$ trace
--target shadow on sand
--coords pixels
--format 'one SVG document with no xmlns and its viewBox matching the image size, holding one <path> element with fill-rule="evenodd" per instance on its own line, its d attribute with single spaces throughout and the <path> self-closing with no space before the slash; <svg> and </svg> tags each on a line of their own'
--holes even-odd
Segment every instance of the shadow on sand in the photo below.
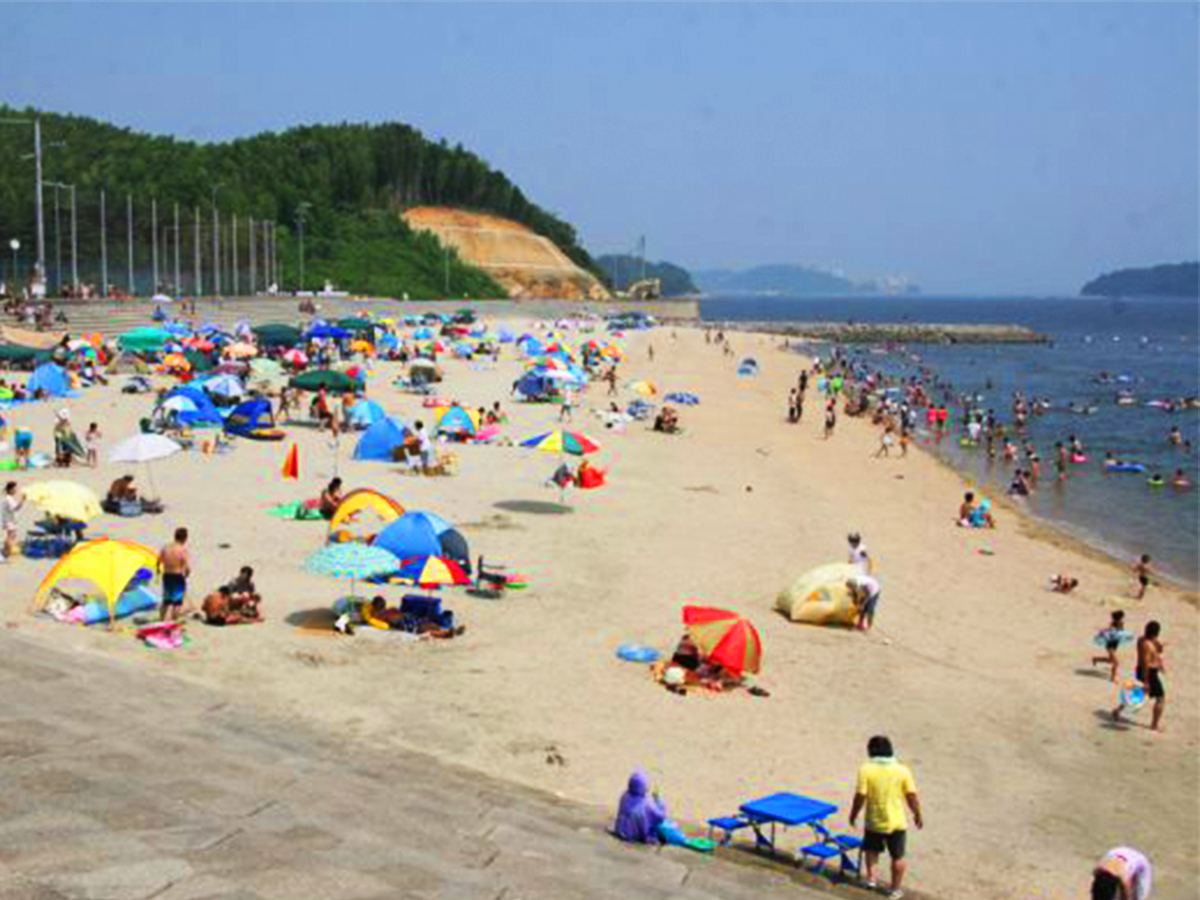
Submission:
<svg viewBox="0 0 1200 900">
<path fill-rule="evenodd" d="M 552 502 L 528 500 L 508 500 L 495 503 L 494 507 L 508 512 L 539 515 L 558 515 L 571 514 L 575 511 L 568 505 Z"/>
</svg>

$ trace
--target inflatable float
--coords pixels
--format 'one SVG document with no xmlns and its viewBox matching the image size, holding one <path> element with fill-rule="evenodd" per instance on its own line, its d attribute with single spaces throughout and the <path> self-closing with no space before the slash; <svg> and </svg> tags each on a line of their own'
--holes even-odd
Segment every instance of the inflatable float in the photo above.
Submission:
<svg viewBox="0 0 1200 900">
<path fill-rule="evenodd" d="M 1135 462 L 1117 462 L 1113 463 L 1106 463 L 1104 467 L 1106 472 L 1117 474 L 1138 474 L 1143 473 L 1147 470 L 1144 464 Z"/>
</svg>

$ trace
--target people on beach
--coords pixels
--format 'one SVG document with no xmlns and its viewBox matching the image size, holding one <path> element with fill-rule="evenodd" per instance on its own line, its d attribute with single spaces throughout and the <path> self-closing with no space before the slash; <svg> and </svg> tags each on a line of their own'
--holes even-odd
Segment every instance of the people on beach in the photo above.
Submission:
<svg viewBox="0 0 1200 900">
<path fill-rule="evenodd" d="M 1052 591 L 1062 594 L 1068 594 L 1073 592 L 1079 585 L 1079 579 L 1077 578 L 1062 574 L 1058 574 L 1051 579 L 1050 586 Z"/>
<path fill-rule="evenodd" d="M 1152 889 L 1152 866 L 1147 857 L 1139 851 L 1128 847 L 1117 847 L 1108 851 L 1093 870 L 1090 896 L 1092 900 L 1150 900 Z"/>
<path fill-rule="evenodd" d="M 160 608 L 160 618 L 164 621 L 172 621 L 178 618 L 186 597 L 187 580 L 191 572 L 190 558 L 187 543 L 189 535 L 186 528 L 180 527 L 175 530 L 172 542 L 164 546 L 158 555 L 157 568 L 162 578 L 162 602 Z"/>
<path fill-rule="evenodd" d="M 91 422 L 85 434 L 85 444 L 87 459 L 87 463 L 89 467 L 95 468 L 98 463 L 98 454 L 99 444 L 102 437 L 98 423 Z"/>
<path fill-rule="evenodd" d="M 872 627 L 881 589 L 879 581 L 870 575 L 860 574 L 849 578 L 845 584 L 857 611 L 855 629 L 862 631 L 869 631 Z"/>
<path fill-rule="evenodd" d="M 835 401 L 831 398 L 826 404 L 824 422 L 824 439 L 829 440 L 832 436 L 836 427 L 837 419 Z"/>
<path fill-rule="evenodd" d="M 852 532 L 847 535 L 848 549 L 848 563 L 858 567 L 863 575 L 872 575 L 873 561 L 870 555 L 866 544 L 858 532 Z"/>
<path fill-rule="evenodd" d="M 3 557 L 6 562 L 16 555 L 18 547 L 18 515 L 25 502 L 25 498 L 16 481 L 9 481 L 5 487 L 4 495 L 0 502 L 0 528 L 3 532 Z"/>
<path fill-rule="evenodd" d="M 246 620 L 257 621 L 261 619 L 260 608 L 262 599 L 254 582 L 254 571 L 252 567 L 246 565 L 241 567 L 238 574 L 226 587 L 232 611 L 241 616 Z"/>
<path fill-rule="evenodd" d="M 1134 599 L 1140 600 L 1144 598 L 1147 589 L 1150 583 L 1151 571 L 1151 556 L 1148 554 L 1143 554 L 1132 568 L 1134 576 L 1138 585 L 1138 589 Z"/>
<path fill-rule="evenodd" d="M 1106 663 L 1110 668 L 1110 681 L 1116 683 L 1119 669 L 1119 661 L 1116 655 L 1121 643 L 1124 633 L 1124 612 L 1120 609 L 1111 613 L 1109 626 L 1097 633 L 1097 639 L 1102 640 L 1106 655 L 1092 657 L 1091 663 L 1093 667 L 1099 663 Z"/>
<path fill-rule="evenodd" d="M 865 811 L 863 844 L 865 885 L 869 891 L 877 888 L 876 872 L 879 856 L 886 850 L 891 859 L 891 879 L 889 900 L 900 900 L 904 895 L 902 885 L 907 869 L 907 807 L 917 828 L 923 829 L 923 814 L 914 778 L 910 769 L 897 760 L 892 743 L 886 735 L 875 735 L 867 742 L 868 761 L 859 767 L 855 792 L 849 817 L 849 825 L 854 828 L 859 815 Z"/>
<path fill-rule="evenodd" d="M 890 457 L 890 451 L 895 441 L 894 427 L 889 421 L 880 437 L 880 445 L 874 454 L 874 458 L 885 457 Z"/>
<path fill-rule="evenodd" d="M 622 840 L 633 843 L 660 843 L 659 827 L 666 821 L 667 813 L 666 807 L 655 791 L 651 791 L 648 775 L 639 769 L 630 776 L 626 790 L 620 799 L 613 829 L 614 834 Z"/>
<path fill-rule="evenodd" d="M 974 492 L 969 491 L 964 494 L 963 501 L 960 506 L 958 516 L 958 524 L 962 527 L 978 528 L 980 527 L 995 528 L 995 522 L 989 508 L 982 504 L 977 504 Z"/>
<path fill-rule="evenodd" d="M 320 496 L 318 503 L 318 510 L 322 518 L 328 520 L 332 519 L 343 499 L 342 487 L 343 481 L 339 476 L 330 480 Z"/>
<path fill-rule="evenodd" d="M 1164 658 L 1164 647 L 1160 638 L 1161 626 L 1158 621 L 1152 620 L 1146 624 L 1142 635 L 1137 642 L 1137 660 L 1135 675 L 1137 681 L 1143 685 L 1148 698 L 1153 700 L 1151 730 L 1162 731 L 1161 722 L 1165 704 L 1165 688 L 1162 681 L 1162 675 L 1166 670 Z M 1119 722 L 1126 704 L 1123 702 L 1112 711 L 1113 720 Z"/>
</svg>

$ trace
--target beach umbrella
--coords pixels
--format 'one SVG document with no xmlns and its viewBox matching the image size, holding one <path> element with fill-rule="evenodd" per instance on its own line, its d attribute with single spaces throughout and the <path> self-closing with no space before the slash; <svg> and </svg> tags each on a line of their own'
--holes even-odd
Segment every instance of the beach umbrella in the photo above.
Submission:
<svg viewBox="0 0 1200 900">
<path fill-rule="evenodd" d="M 198 412 L 199 408 L 193 400 L 184 395 L 176 395 L 169 398 L 163 402 L 160 408 L 168 411 L 177 413 Z"/>
<path fill-rule="evenodd" d="M 750 622 L 734 612 L 717 608 L 693 606 L 683 607 L 683 619 L 687 632 L 705 657 L 717 663 L 737 675 L 747 671 L 757 673 L 760 668 L 762 656 L 761 639 L 756 629 Z"/>
<path fill-rule="evenodd" d="M 346 542 L 327 545 L 305 559 L 305 568 L 311 572 L 332 577 L 351 579 L 351 593 L 354 594 L 354 582 L 359 579 L 371 578 L 392 573 L 400 566 L 400 559 L 390 552 L 379 547 L 353 542 Z"/>
<path fill-rule="evenodd" d="M 109 462 L 124 462 L 141 463 L 146 466 L 147 476 L 152 494 L 158 496 L 150 463 L 155 460 L 162 459 L 181 451 L 183 446 L 168 438 L 157 434 L 137 434 L 120 442 L 111 449 L 109 455 Z M 164 404 L 177 400 L 192 402 L 185 397 L 178 396 L 170 398 Z M 192 409 L 196 408 L 193 402 Z"/>
<path fill-rule="evenodd" d="M 646 397 L 655 396 L 658 392 L 656 386 L 650 381 L 640 380 L 629 383 L 628 388 L 632 391 Z"/>
<path fill-rule="evenodd" d="M 254 357 L 258 354 L 258 350 L 256 346 L 252 344 L 244 342 L 239 342 L 228 345 L 223 351 L 226 356 L 237 359 Z"/>
<path fill-rule="evenodd" d="M 600 445 L 583 433 L 571 431 L 555 430 L 528 439 L 521 442 L 521 446 L 540 450 L 544 452 L 575 455 L 585 455 L 600 450 Z"/>
<path fill-rule="evenodd" d="M 31 484 L 24 490 L 25 496 L 40 510 L 47 515 L 85 523 L 102 514 L 100 503 L 95 493 L 89 488 L 78 483 L 60 480 L 52 480 Z"/>
<path fill-rule="evenodd" d="M 319 369 L 305 372 L 295 376 L 291 380 L 291 386 L 304 390 L 317 391 L 323 387 L 328 390 L 339 392 L 352 392 L 356 386 L 355 380 L 345 373 L 327 369 Z"/>
<path fill-rule="evenodd" d="M 246 393 L 245 388 L 239 378 L 231 374 L 223 374 L 204 382 L 203 389 L 211 395 L 232 399 L 241 397 Z"/>
<path fill-rule="evenodd" d="M 308 361 L 307 355 L 296 347 L 285 352 L 282 358 L 284 362 L 290 365 L 298 367 L 306 365 Z"/>
<path fill-rule="evenodd" d="M 399 571 L 393 576 L 393 580 L 407 582 L 427 589 L 442 586 L 465 585 L 470 583 L 470 579 L 460 565 L 453 560 L 437 556 L 418 556 L 403 561 Z"/>
</svg>

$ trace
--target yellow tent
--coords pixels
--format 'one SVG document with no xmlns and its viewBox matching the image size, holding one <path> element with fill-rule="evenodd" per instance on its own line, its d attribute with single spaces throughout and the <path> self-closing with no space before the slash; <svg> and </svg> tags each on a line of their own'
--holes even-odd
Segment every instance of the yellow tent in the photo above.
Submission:
<svg viewBox="0 0 1200 900">
<path fill-rule="evenodd" d="M 43 607 L 52 588 L 64 580 L 87 580 L 98 587 L 108 603 L 111 621 L 115 619 L 114 608 L 122 593 L 139 570 L 145 568 L 153 572 L 157 563 L 157 555 L 146 547 L 129 541 L 106 538 L 98 538 L 77 545 L 51 569 L 41 584 L 34 598 L 34 609 Z"/>
<path fill-rule="evenodd" d="M 816 625 L 853 627 L 857 614 L 857 609 L 845 585 L 846 580 L 862 571 L 857 566 L 844 563 L 833 563 L 817 567 L 803 574 L 788 588 L 780 592 L 775 605 L 778 610 L 788 616 L 792 621 Z"/>
<path fill-rule="evenodd" d="M 372 489 L 358 489 L 349 493 L 338 506 L 330 522 L 330 537 L 337 539 L 349 539 L 348 533 L 345 537 L 334 538 L 343 531 L 343 526 L 364 512 L 373 512 L 387 524 L 405 514 L 405 508 L 395 500 Z"/>
<path fill-rule="evenodd" d="M 451 409 L 460 408 L 468 417 L 477 431 L 481 426 L 480 417 L 477 409 L 448 405 L 435 407 L 433 413 L 434 417 L 435 427 L 440 425 L 442 420 Z"/>
</svg>

